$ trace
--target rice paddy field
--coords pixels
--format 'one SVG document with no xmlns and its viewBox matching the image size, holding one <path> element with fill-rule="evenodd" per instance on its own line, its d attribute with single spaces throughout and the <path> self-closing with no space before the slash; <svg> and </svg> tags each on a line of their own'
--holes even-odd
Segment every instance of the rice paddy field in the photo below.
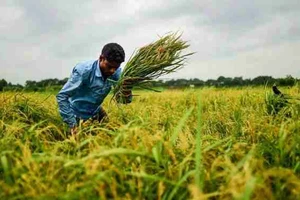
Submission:
<svg viewBox="0 0 300 200">
<path fill-rule="evenodd" d="M 213 88 L 174 90 L 168 90 L 158 93 L 154 92 L 134 91 L 135 97 L 130 105 L 118 105 L 107 98 L 103 105 L 109 116 L 109 122 L 101 124 L 89 122 L 81 123 L 78 134 L 74 136 L 68 134 L 68 130 L 60 118 L 54 93 L 0 93 L 0 199 L 167 199 L 300 199 L 300 104 L 298 99 L 291 100 L 289 104 L 275 114 L 271 88 L 243 88 L 236 89 L 219 89 Z M 283 92 L 297 98 L 300 98 L 300 86 L 281 88 Z"/>
</svg>

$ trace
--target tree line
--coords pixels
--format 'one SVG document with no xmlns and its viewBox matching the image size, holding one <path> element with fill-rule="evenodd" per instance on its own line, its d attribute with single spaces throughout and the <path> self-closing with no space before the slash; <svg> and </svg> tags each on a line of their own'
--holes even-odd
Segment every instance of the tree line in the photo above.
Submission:
<svg viewBox="0 0 300 200">
<path fill-rule="evenodd" d="M 198 87 L 212 86 L 217 87 L 226 87 L 249 86 L 256 86 L 267 85 L 265 84 L 271 85 L 275 84 L 279 86 L 292 86 L 296 84 L 299 80 L 298 78 L 295 78 L 290 75 L 285 76 L 287 77 L 281 78 L 274 78 L 271 76 L 259 76 L 252 79 L 243 79 L 243 77 L 233 77 L 235 78 L 220 76 L 216 79 L 209 79 L 205 81 L 197 78 L 189 79 L 173 79 L 165 81 L 161 80 L 154 81 L 149 84 L 148 87 L 158 87 L 175 88 Z M 55 78 L 56 79 L 46 79 L 39 81 L 26 80 L 25 85 L 15 84 L 8 82 L 4 79 L 0 79 L 0 91 L 45 91 L 51 90 L 55 91 L 61 89 L 62 86 L 67 82 L 68 78 L 65 78 L 60 80 Z"/>
</svg>

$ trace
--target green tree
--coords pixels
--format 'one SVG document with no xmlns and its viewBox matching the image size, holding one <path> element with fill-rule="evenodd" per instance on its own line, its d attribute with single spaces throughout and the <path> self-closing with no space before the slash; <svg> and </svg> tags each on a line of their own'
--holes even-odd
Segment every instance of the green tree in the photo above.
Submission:
<svg viewBox="0 0 300 200">
<path fill-rule="evenodd" d="M 0 82 L 0 91 L 3 91 L 3 88 L 7 86 L 7 81 L 5 79 L 1 79 Z"/>
</svg>

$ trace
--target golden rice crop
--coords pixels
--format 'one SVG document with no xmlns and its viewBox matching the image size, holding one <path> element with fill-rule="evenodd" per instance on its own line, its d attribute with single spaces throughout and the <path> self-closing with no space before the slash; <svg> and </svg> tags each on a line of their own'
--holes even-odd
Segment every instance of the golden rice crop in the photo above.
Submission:
<svg viewBox="0 0 300 200">
<path fill-rule="evenodd" d="M 300 108 L 298 103 L 290 107 L 288 117 L 284 114 L 269 115 L 265 99 L 266 91 L 262 88 L 224 89 L 205 88 L 186 90 L 166 90 L 160 93 L 135 91 L 142 96 L 135 97 L 131 104 L 119 108 L 112 105 L 106 100 L 103 106 L 107 111 L 110 119 L 107 124 L 85 123 L 79 127 L 77 137 L 69 136 L 59 115 L 54 94 L 44 93 L 0 93 L 0 199 L 300 199 Z M 300 95 L 295 87 L 284 90 L 292 96 Z"/>
</svg>

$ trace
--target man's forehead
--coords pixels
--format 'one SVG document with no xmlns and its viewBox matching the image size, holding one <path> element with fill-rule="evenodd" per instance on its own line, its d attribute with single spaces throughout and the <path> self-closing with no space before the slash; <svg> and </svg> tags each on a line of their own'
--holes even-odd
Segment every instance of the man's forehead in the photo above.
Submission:
<svg viewBox="0 0 300 200">
<path fill-rule="evenodd" d="M 110 61 L 106 59 L 107 63 L 112 66 L 120 66 L 120 63 L 119 63 L 115 61 Z"/>
</svg>

